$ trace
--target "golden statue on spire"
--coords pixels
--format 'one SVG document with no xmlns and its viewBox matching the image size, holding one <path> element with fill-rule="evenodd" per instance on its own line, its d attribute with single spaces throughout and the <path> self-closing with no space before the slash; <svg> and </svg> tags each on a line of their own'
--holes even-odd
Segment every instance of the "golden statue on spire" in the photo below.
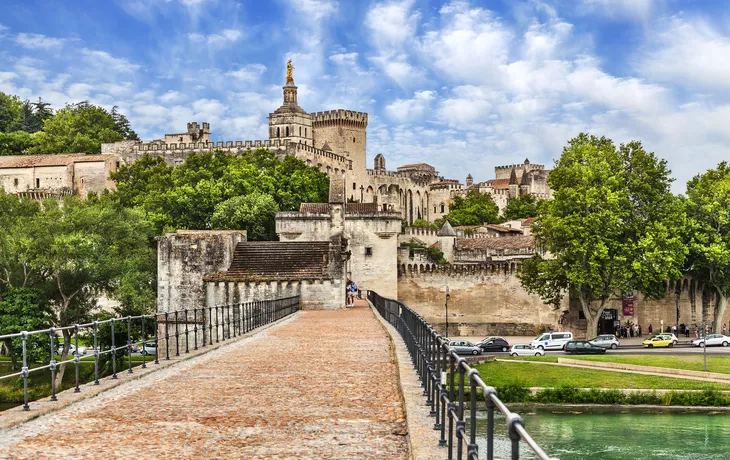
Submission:
<svg viewBox="0 0 730 460">
<path fill-rule="evenodd" d="M 290 58 L 287 63 L 287 67 L 286 84 L 294 84 L 293 76 L 293 72 L 294 66 L 292 65 L 292 61 Z"/>
</svg>

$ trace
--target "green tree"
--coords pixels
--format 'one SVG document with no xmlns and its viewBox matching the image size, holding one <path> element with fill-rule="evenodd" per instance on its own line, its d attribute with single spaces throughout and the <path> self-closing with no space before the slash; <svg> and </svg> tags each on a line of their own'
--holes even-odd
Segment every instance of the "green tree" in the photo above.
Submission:
<svg viewBox="0 0 730 460">
<path fill-rule="evenodd" d="M 59 110 L 53 117 L 46 119 L 37 139 L 39 143 L 33 148 L 33 153 L 53 154 L 58 153 L 100 153 L 102 143 L 109 143 L 124 140 L 124 135 L 117 131 L 117 123 L 110 113 L 101 107 L 95 106 L 85 101 L 75 104 L 70 104 Z"/>
<path fill-rule="evenodd" d="M 39 129 L 42 127 L 45 121 L 53 116 L 53 111 L 51 108 L 51 104 L 44 101 L 39 97 L 37 102 L 32 103 L 34 117 L 36 118 Z"/>
<path fill-rule="evenodd" d="M 587 320 L 587 334 L 594 334 L 608 298 L 617 291 L 640 291 L 650 298 L 664 295 L 665 280 L 678 278 L 688 250 L 681 237 L 687 220 L 680 202 L 670 191 L 671 177 L 665 161 L 644 150 L 639 141 L 616 147 L 610 139 L 581 134 L 569 142 L 548 179 L 554 199 L 544 201 L 539 208 L 533 231 L 539 246 L 553 256 L 549 258 L 537 255 L 523 264 L 519 278 L 527 291 L 541 296 L 546 303 L 559 304 L 566 291 L 577 297 Z"/>
<path fill-rule="evenodd" d="M 21 199 L 14 195 L 7 194 L 0 189 L 0 290 L 4 287 L 27 287 L 34 286 L 41 282 L 45 275 L 35 264 L 35 260 L 43 251 L 47 242 L 43 226 L 39 224 L 41 209 L 40 202 L 28 199 Z"/>
<path fill-rule="evenodd" d="M 213 229 L 232 230 L 246 230 L 248 239 L 253 240 L 274 240 L 276 236 L 274 218 L 279 209 L 277 204 L 270 195 L 259 191 L 254 191 L 246 195 L 233 197 L 216 205 L 212 216 L 211 223 Z"/>
<path fill-rule="evenodd" d="M 37 144 L 37 135 L 22 131 L 14 131 L 5 133 L 0 132 L 0 155 L 19 155 L 29 153 Z"/>
<path fill-rule="evenodd" d="M 722 318 L 730 296 L 730 165 L 726 162 L 721 162 L 716 168 L 696 176 L 688 182 L 686 204 L 690 242 L 689 273 L 700 281 L 713 287 L 716 291 L 715 318 L 715 331 L 720 331 Z"/>
<path fill-rule="evenodd" d="M 10 132 L 19 129 L 21 124 L 23 112 L 23 104 L 17 96 L 6 94 L 0 91 L 0 132 Z"/>
<path fill-rule="evenodd" d="M 437 227 L 433 224 L 425 220 L 421 219 L 416 219 L 411 225 L 411 227 L 422 228 L 435 228 Z"/>
<path fill-rule="evenodd" d="M 114 106 L 111 111 L 111 115 L 114 120 L 115 124 L 115 130 L 123 136 L 125 140 L 139 140 L 137 133 L 132 129 L 129 121 L 126 116 L 122 114 L 117 110 L 119 106 Z"/>
<path fill-rule="evenodd" d="M 458 195 L 454 196 L 450 211 L 445 217 L 453 226 L 472 225 L 480 225 L 486 223 L 493 224 L 498 222 L 499 209 L 492 197 L 488 192 L 483 194 L 475 190 L 471 190 L 463 197 Z"/>
<path fill-rule="evenodd" d="M 11 287 L 0 291 L 0 335 L 12 334 L 24 331 L 32 331 L 49 328 L 53 320 L 52 311 L 42 291 L 34 288 L 16 287 Z M 28 360 L 32 361 L 49 355 L 48 336 L 33 335 L 28 337 L 26 345 Z M 13 369 L 18 369 L 17 358 L 22 352 L 22 344 L 20 339 L 5 338 L 3 343 L 11 358 Z"/>
<path fill-rule="evenodd" d="M 178 229 L 209 229 L 214 227 L 212 219 L 218 205 L 232 198 L 258 192 L 272 197 L 279 210 L 286 211 L 296 210 L 302 202 L 321 202 L 327 200 L 329 181 L 327 175 L 293 157 L 289 157 L 279 160 L 269 151 L 261 149 L 240 155 L 231 155 L 220 152 L 199 154 L 191 153 L 183 164 L 176 167 L 168 166 L 160 158 L 144 157 L 130 165 L 123 165 L 112 177 L 117 185 L 117 190 L 111 195 L 124 206 L 140 208 L 154 225 L 158 233 Z M 274 228 L 273 215 L 269 215 L 265 229 Z M 222 224 L 222 216 L 217 222 Z"/>
<path fill-rule="evenodd" d="M 529 218 L 537 216 L 538 199 L 534 195 L 526 194 L 510 199 L 503 212 L 503 221 Z"/>
<path fill-rule="evenodd" d="M 53 288 L 52 294 L 56 323 L 60 326 L 66 326 L 89 320 L 96 305 L 94 300 L 103 292 L 113 297 L 135 290 L 125 284 L 136 279 L 134 271 L 146 271 L 154 259 L 154 251 L 151 246 L 152 228 L 138 211 L 124 208 L 109 198 L 84 201 L 68 196 L 61 207 L 57 201 L 49 200 L 44 203 L 43 219 L 40 223 L 48 234 L 47 245 L 35 261 L 36 266 L 44 267 L 49 283 Z M 64 343 L 62 361 L 67 355 L 72 331 L 63 330 Z M 154 291 L 152 277 L 142 279 L 142 286 L 138 290 L 150 289 Z M 58 382 L 62 379 L 65 368 L 62 364 L 58 376 Z"/>
</svg>

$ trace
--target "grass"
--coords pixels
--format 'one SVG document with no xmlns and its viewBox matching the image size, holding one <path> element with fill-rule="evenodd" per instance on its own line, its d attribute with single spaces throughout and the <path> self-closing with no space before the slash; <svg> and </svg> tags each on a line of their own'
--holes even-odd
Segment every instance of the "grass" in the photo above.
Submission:
<svg viewBox="0 0 730 460">
<path fill-rule="evenodd" d="M 730 390 L 730 384 L 725 384 L 669 377 L 647 375 L 588 369 L 514 362 L 490 362 L 475 366 L 486 384 L 497 387 L 515 386 L 526 387 L 555 387 L 632 389 L 704 390 Z M 540 357 L 539 361 L 556 361 L 558 357 Z"/>
<path fill-rule="evenodd" d="M 577 359 L 604 362 L 610 362 L 637 365 L 697 371 L 703 371 L 703 355 L 674 356 L 649 356 L 643 355 L 639 356 L 629 355 L 624 356 L 614 355 L 606 356 L 589 356 L 577 357 Z M 707 355 L 707 370 L 710 372 L 725 373 L 730 374 L 730 356 L 723 356 Z"/>
</svg>

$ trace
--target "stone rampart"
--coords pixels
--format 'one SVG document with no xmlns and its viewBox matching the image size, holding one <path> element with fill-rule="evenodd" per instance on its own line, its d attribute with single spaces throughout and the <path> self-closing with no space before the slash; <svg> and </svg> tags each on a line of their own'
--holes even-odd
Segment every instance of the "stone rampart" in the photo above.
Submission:
<svg viewBox="0 0 730 460">
<path fill-rule="evenodd" d="M 323 125 L 337 123 L 343 123 L 359 125 L 366 128 L 368 121 L 368 115 L 367 113 L 341 109 L 332 110 L 319 112 L 314 112 L 310 114 L 312 119 L 313 126 Z"/>
</svg>

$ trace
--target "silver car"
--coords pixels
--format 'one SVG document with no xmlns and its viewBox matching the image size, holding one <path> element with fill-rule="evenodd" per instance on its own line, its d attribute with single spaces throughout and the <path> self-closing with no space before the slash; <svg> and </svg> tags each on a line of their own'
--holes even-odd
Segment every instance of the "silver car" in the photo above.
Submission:
<svg viewBox="0 0 730 460">
<path fill-rule="evenodd" d="M 475 345 L 468 341 L 457 340 L 453 340 L 449 342 L 449 347 L 455 351 L 459 354 L 467 354 L 478 355 L 482 353 L 481 348 Z"/>
<path fill-rule="evenodd" d="M 607 334 L 603 335 L 600 335 L 589 341 L 592 344 L 604 348 L 615 349 L 620 346 L 620 343 L 616 337 L 612 334 Z"/>
<path fill-rule="evenodd" d="M 510 355 L 514 357 L 519 356 L 544 356 L 545 352 L 541 349 L 535 348 L 528 344 L 518 344 L 512 346 L 510 350 Z"/>
</svg>

